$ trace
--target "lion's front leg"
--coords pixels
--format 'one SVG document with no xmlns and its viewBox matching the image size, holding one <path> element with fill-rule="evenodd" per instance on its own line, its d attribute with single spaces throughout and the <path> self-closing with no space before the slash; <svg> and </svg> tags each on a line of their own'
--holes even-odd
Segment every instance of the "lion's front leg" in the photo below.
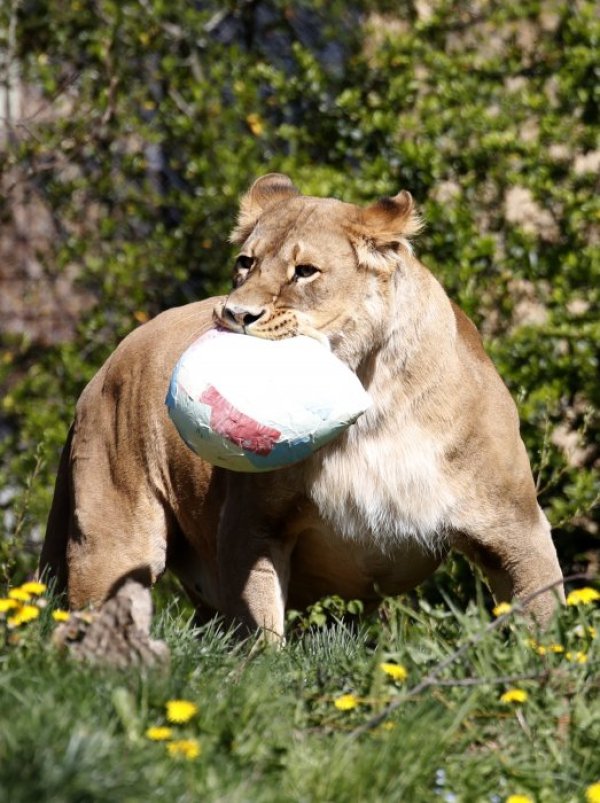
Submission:
<svg viewBox="0 0 600 803">
<path fill-rule="evenodd" d="M 284 633 L 284 623 L 290 568 L 290 558 L 294 543 L 293 539 L 285 536 L 281 528 L 281 517 L 273 515 L 273 509 L 264 510 L 265 496 L 257 492 L 257 483 L 248 478 L 234 477 L 230 484 L 236 489 L 229 488 L 220 519 L 217 554 L 219 570 L 221 609 L 227 619 L 237 623 L 244 635 L 262 629 L 267 639 L 273 641 L 282 640 Z"/>
<path fill-rule="evenodd" d="M 241 529 L 227 529 L 219 534 L 218 558 L 221 587 L 222 610 L 226 618 L 240 625 L 243 635 L 259 629 L 263 630 L 268 640 L 277 641 L 283 638 L 285 611 L 289 574 L 290 544 L 275 537 L 260 535 L 247 528 Z"/>
</svg>

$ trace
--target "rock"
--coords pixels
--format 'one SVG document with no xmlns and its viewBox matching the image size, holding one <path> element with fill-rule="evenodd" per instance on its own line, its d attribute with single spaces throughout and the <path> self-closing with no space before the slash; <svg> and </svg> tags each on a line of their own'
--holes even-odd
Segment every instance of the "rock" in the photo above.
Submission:
<svg viewBox="0 0 600 803">
<path fill-rule="evenodd" d="M 168 666 L 170 658 L 169 649 L 163 641 L 151 639 L 149 634 L 152 613 L 151 591 L 134 580 L 127 580 L 120 589 L 95 612 L 78 612 L 71 614 L 70 620 L 56 628 L 53 639 L 58 646 L 67 649 L 76 659 L 118 668 Z"/>
</svg>

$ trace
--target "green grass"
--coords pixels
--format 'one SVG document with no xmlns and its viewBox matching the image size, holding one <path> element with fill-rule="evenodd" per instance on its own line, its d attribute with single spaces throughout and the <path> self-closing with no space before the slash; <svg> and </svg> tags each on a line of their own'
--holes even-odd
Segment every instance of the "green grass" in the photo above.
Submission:
<svg viewBox="0 0 600 803">
<path fill-rule="evenodd" d="M 593 605 L 565 608 L 547 634 L 535 635 L 511 613 L 506 627 L 490 628 L 489 616 L 473 603 L 464 612 L 449 603 L 432 607 L 424 601 L 410 606 L 401 600 L 385 602 L 382 615 L 351 629 L 338 624 L 290 636 L 283 650 L 266 649 L 258 640 L 239 645 L 216 624 L 194 631 L 187 610 L 172 602 L 156 615 L 155 634 L 167 640 L 173 654 L 169 672 L 115 671 L 78 664 L 52 646 L 49 606 L 38 620 L 11 631 L 0 624 L 0 801 L 78 801 L 299 801 L 505 801 L 510 794 L 524 794 L 541 803 L 584 801 L 587 786 L 600 780 L 600 609 Z M 169 756 L 165 743 L 149 741 L 146 728 L 165 723 L 165 701 L 180 697 L 197 703 L 199 713 L 186 724 L 173 726 L 179 737 L 199 740 L 202 754 L 191 760 Z M 567 659 L 565 652 L 538 655 L 530 639 L 587 656 L 585 664 Z M 407 681 L 395 684 L 378 666 L 382 661 L 402 663 L 408 671 Z M 520 705 L 501 703 L 500 694 L 512 686 L 527 690 L 528 700 Z M 357 696 L 359 703 L 353 710 L 339 711 L 333 701 L 345 692 Z M 378 725 L 364 728 L 391 703 L 396 706 Z M 463 643 L 470 645 L 455 660 L 447 660 Z M 529 679 L 498 682 L 499 677 L 524 675 Z M 433 680 L 419 693 L 412 690 L 427 677 Z M 443 660 L 448 666 L 435 676 Z"/>
</svg>

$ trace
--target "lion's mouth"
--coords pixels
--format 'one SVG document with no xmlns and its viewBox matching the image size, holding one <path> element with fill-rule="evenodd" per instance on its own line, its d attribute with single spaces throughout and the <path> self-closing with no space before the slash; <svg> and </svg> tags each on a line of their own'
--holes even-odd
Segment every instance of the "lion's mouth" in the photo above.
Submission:
<svg viewBox="0 0 600 803">
<path fill-rule="evenodd" d="M 246 331 L 246 327 L 228 316 L 227 317 L 224 313 L 226 302 L 219 302 L 213 309 L 213 322 L 216 327 L 240 334 L 250 334 Z"/>
<path fill-rule="evenodd" d="M 223 317 L 221 313 L 223 305 L 219 305 L 213 309 L 213 322 L 216 328 L 222 329 L 241 334 L 244 334 L 244 327 Z"/>
</svg>

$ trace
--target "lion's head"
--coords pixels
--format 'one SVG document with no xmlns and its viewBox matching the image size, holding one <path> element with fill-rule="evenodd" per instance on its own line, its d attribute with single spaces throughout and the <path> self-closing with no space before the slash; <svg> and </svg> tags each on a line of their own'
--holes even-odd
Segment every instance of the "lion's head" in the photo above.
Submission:
<svg viewBox="0 0 600 803">
<path fill-rule="evenodd" d="M 214 311 L 217 323 L 234 331 L 268 339 L 279 339 L 299 334 L 305 334 L 327 341 L 338 356 L 355 367 L 365 353 L 377 346 L 383 336 L 390 311 L 392 276 L 412 258 L 407 238 L 419 231 L 420 222 L 409 193 L 404 191 L 364 208 L 332 199 L 303 196 L 286 175 L 270 174 L 257 180 L 242 200 L 238 222 L 230 239 L 241 247 L 234 268 L 234 289 Z"/>
</svg>

